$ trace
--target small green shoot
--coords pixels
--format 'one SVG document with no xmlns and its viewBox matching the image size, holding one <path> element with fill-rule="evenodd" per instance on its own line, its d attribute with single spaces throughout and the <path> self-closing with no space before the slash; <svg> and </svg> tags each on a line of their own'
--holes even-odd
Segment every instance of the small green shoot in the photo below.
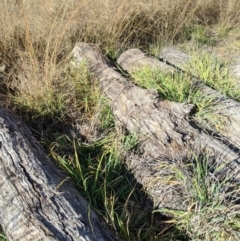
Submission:
<svg viewBox="0 0 240 241">
<path fill-rule="evenodd" d="M 6 236 L 2 233 L 0 233 L 0 241 L 7 241 L 7 240 Z"/>
<path fill-rule="evenodd" d="M 197 44 L 201 45 L 201 46 L 206 44 L 207 45 L 213 46 L 215 43 L 215 42 L 208 33 L 207 30 L 208 29 L 204 26 L 199 25 L 195 25 L 192 30 L 191 36 L 192 40 L 196 42 Z"/>
<path fill-rule="evenodd" d="M 217 32 L 216 30 L 217 35 L 219 38 L 223 38 L 227 36 L 229 32 L 234 28 L 229 25 L 224 24 L 220 24 L 217 28 Z"/>
<path fill-rule="evenodd" d="M 140 141 L 139 139 L 139 135 L 136 133 L 132 133 L 128 135 L 124 135 L 122 141 L 124 149 L 124 150 L 128 151 L 132 150 L 136 150 L 138 145 Z"/>
<path fill-rule="evenodd" d="M 103 98 L 102 98 L 100 102 L 99 103 L 100 114 L 98 118 L 100 123 L 100 129 L 103 130 L 107 130 L 111 129 L 115 126 L 114 117 L 113 115 L 111 106 L 109 105 L 107 100 Z"/>
</svg>

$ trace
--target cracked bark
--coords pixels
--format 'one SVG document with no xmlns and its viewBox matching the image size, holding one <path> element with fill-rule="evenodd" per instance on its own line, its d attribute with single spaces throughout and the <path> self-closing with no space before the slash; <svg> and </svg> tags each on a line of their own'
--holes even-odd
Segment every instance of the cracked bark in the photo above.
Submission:
<svg viewBox="0 0 240 241">
<path fill-rule="evenodd" d="M 167 159 L 173 162 L 177 160 L 186 158 L 190 152 L 199 152 L 208 151 L 218 163 L 226 164 L 222 171 L 226 173 L 226 170 L 239 181 L 239 156 L 227 146 L 220 141 L 191 126 L 188 120 L 188 116 L 193 106 L 164 100 L 159 100 L 157 92 L 140 88 L 127 81 L 124 77 L 106 64 L 99 53 L 95 51 L 92 47 L 84 43 L 78 43 L 75 47 L 72 53 L 75 60 L 75 64 L 87 61 L 90 69 L 98 78 L 102 91 L 111 102 L 114 116 L 117 123 L 130 132 L 138 134 L 142 141 L 140 146 L 141 156 L 130 156 L 127 160 L 127 164 L 134 174 L 139 183 L 141 183 L 152 196 L 155 202 L 157 207 L 168 207 L 178 209 L 187 209 L 187 204 L 183 203 L 177 192 L 171 186 L 154 182 L 155 179 L 163 174 L 160 165 L 165 164 Z M 138 64 L 141 62 L 141 56 L 137 56 L 128 66 L 132 66 L 134 62 Z M 158 64 L 155 60 L 151 58 L 151 65 Z M 165 66 L 166 71 L 172 71 L 172 68 Z"/>
<path fill-rule="evenodd" d="M 106 226 L 88 206 L 86 201 L 66 178 L 62 171 L 55 166 L 39 146 L 29 129 L 11 112 L 0 106 L 0 172 L 1 174 L 0 187 L 1 196 L 0 201 L 0 222 L 5 233 L 9 241 L 25 240 L 24 241 L 37 240 L 86 241 L 84 240 L 100 241 L 106 241 L 115 240 Z"/>
<path fill-rule="evenodd" d="M 218 134 L 222 136 L 227 140 L 233 145 L 239 149 L 240 149 L 240 103 L 230 98 L 229 98 L 208 86 L 204 85 L 203 81 L 202 81 L 192 76 L 192 80 L 198 90 L 205 96 L 210 98 L 214 100 L 215 105 L 214 110 L 214 114 L 218 116 L 223 118 L 225 122 L 223 127 L 216 129 L 216 125 L 209 123 L 211 126 L 211 130 Z M 163 62 L 160 62 L 157 58 L 153 58 L 148 56 L 141 51 L 136 49 L 131 49 L 125 52 L 118 58 L 117 63 L 125 70 L 131 74 L 134 71 L 144 66 L 147 66 L 151 68 L 156 68 L 163 72 L 172 73 L 178 71 L 174 67 L 170 66 L 165 63 L 166 62 L 184 71 L 187 71 L 186 66 L 190 60 L 191 56 L 174 49 L 170 48 L 166 48 L 160 53 L 159 58 L 165 62 Z"/>
</svg>

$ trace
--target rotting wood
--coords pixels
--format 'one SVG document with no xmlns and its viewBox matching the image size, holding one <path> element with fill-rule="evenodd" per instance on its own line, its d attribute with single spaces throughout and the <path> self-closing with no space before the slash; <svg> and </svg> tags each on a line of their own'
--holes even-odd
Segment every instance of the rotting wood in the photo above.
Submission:
<svg viewBox="0 0 240 241">
<path fill-rule="evenodd" d="M 214 125 L 211 125 L 213 130 L 218 133 L 235 146 L 240 149 L 240 103 L 232 99 L 227 97 L 215 90 L 206 85 L 194 77 L 192 77 L 192 80 L 195 84 L 195 88 L 204 95 L 214 100 L 215 105 L 213 114 L 223 117 L 225 121 L 225 125 L 221 128 L 214 130 Z M 152 59 L 154 58 L 146 56 L 141 50 L 130 49 L 125 52 L 118 58 L 117 63 L 125 70 L 131 74 L 136 70 L 144 66 L 148 66 L 150 68 L 156 68 L 163 72 L 166 72 L 166 70 L 173 72 L 173 67 L 166 69 L 168 65 L 162 62 L 160 62 L 156 57 L 154 62 Z M 167 62 L 184 70 L 185 71 L 184 67 L 190 59 L 191 57 L 177 50 L 170 48 L 166 48 L 160 53 L 160 58 Z M 141 62 L 135 63 L 135 58 L 140 59 L 141 55 Z M 162 65 L 152 64 L 159 61 Z"/>
<path fill-rule="evenodd" d="M 1 106 L 0 111 L 0 172 L 1 174 L 0 187 L 1 196 L 0 201 L 0 222 L 9 241 L 23 240 L 26 241 L 34 240 L 83 241 L 111 241 L 116 240 L 105 225 L 90 208 L 86 200 L 82 197 L 74 186 L 47 156 L 40 147 L 30 131 L 14 114 Z"/>
<path fill-rule="evenodd" d="M 132 133 L 137 133 L 142 140 L 140 147 L 141 157 L 128 158 L 127 164 L 134 174 L 139 183 L 146 187 L 151 179 L 153 175 L 161 175 L 160 165 L 162 160 L 168 160 L 172 161 L 187 157 L 190 152 L 208 151 L 211 155 L 215 156 L 217 161 L 225 166 L 223 172 L 233 175 L 238 182 L 240 173 L 239 174 L 240 167 L 238 163 L 239 155 L 234 152 L 220 141 L 211 137 L 198 129 L 196 129 L 190 125 L 187 119 L 193 105 L 178 103 L 165 100 L 159 100 L 156 92 L 154 91 L 143 89 L 129 82 L 120 74 L 106 64 L 100 54 L 94 50 L 94 48 L 85 43 L 78 43 L 73 50 L 72 54 L 75 59 L 75 66 L 83 61 L 87 61 L 91 71 L 98 77 L 102 91 L 110 100 L 112 104 L 113 113 L 118 124 Z M 169 193 L 170 188 L 165 185 L 154 184 L 148 190 L 159 207 L 167 207 L 179 209 L 187 208 L 180 200 L 176 201 L 178 198 L 175 193 Z M 159 160 L 160 162 L 154 160 Z"/>
</svg>

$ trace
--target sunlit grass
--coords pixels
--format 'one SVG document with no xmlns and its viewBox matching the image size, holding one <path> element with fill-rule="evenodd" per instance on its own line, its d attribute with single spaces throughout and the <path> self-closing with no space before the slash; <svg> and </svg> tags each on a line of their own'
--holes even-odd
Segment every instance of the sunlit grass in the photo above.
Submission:
<svg viewBox="0 0 240 241">
<path fill-rule="evenodd" d="M 190 77 L 181 73 L 171 74 L 166 74 L 156 69 L 152 69 L 151 67 L 144 67 L 138 70 L 137 70 L 132 73 L 133 81 L 140 86 L 145 88 L 148 89 L 152 89 L 157 90 L 161 98 L 162 98 L 177 102 L 186 102 L 188 103 L 191 97 L 191 93 L 193 92 L 193 88 Z"/>
<path fill-rule="evenodd" d="M 193 158 L 187 161 L 167 167 L 171 169 L 171 180 L 177 182 L 181 185 L 181 190 L 183 201 L 187 201 L 189 204 L 188 210 L 182 211 L 172 210 L 164 208 L 158 211 L 173 215 L 173 219 L 168 221 L 169 222 L 174 224 L 188 235 L 191 240 L 211 240 L 215 241 L 234 240 L 238 240 L 240 236 L 239 205 L 236 204 L 236 199 L 239 194 L 239 187 L 227 190 L 226 188 L 229 184 L 230 176 L 224 175 L 220 178 L 217 173 L 224 169 L 220 164 L 213 164 L 208 155 L 195 156 L 194 154 Z"/>
<path fill-rule="evenodd" d="M 219 120 L 219 116 L 215 116 L 216 105 L 220 104 L 215 102 L 214 97 L 210 97 L 202 93 L 194 83 L 191 76 L 187 74 L 182 73 L 166 74 L 156 69 L 152 69 L 151 67 L 146 67 L 140 69 L 133 72 L 132 76 L 135 83 L 144 88 L 157 90 L 160 98 L 166 99 L 171 101 L 183 103 L 194 104 L 195 106 L 195 117 L 202 123 L 208 123 L 211 119 L 211 123 L 214 123 Z"/>
<path fill-rule="evenodd" d="M 207 85 L 217 90 L 224 95 L 240 101 L 240 86 L 239 81 L 238 81 L 232 77 L 229 69 L 226 63 L 224 64 L 218 61 L 216 57 L 205 52 L 202 52 L 197 54 L 191 58 L 189 65 L 186 70 L 203 81 Z"/>
</svg>

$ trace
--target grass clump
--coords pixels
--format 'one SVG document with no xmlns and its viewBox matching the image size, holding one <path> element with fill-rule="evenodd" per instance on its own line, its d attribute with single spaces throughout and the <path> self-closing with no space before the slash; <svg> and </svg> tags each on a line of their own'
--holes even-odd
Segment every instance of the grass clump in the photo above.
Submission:
<svg viewBox="0 0 240 241">
<path fill-rule="evenodd" d="M 78 139 L 70 138 L 66 136 L 58 136 L 51 147 L 51 155 L 70 176 L 82 194 L 89 202 L 91 207 L 95 209 L 100 216 L 105 220 L 117 236 L 122 240 L 137 240 L 141 241 L 146 240 L 157 241 L 161 237 L 167 237 L 167 231 L 170 225 L 162 225 L 161 220 L 158 215 L 152 213 L 152 207 L 145 204 L 144 196 L 141 192 L 141 188 L 136 183 L 123 164 L 121 151 L 119 151 L 119 142 L 123 144 L 123 150 L 129 150 L 135 146 L 137 142 L 136 136 L 130 137 L 119 137 L 113 132 L 90 144 L 81 143 Z"/>
<path fill-rule="evenodd" d="M 215 42 L 210 36 L 207 31 L 207 28 L 204 26 L 198 25 L 194 25 L 193 29 L 191 33 L 191 39 L 200 46 L 205 45 L 213 46 L 215 43 Z"/>
<path fill-rule="evenodd" d="M 199 55 L 192 58 L 191 58 L 188 69 L 189 69 L 192 74 L 204 81 L 204 83 L 213 88 L 219 91 L 224 95 L 228 96 L 239 101 L 240 101 L 240 86 L 237 80 L 232 77 L 230 73 L 228 68 L 224 67 L 224 64 L 220 63 L 215 57 L 209 54 L 203 52 L 203 53 Z"/>
<path fill-rule="evenodd" d="M 102 96 L 101 96 L 98 84 L 98 80 L 90 74 L 88 67 L 86 62 L 82 62 L 82 63 L 76 66 L 68 66 L 63 73 L 64 75 L 62 92 L 67 95 L 65 100 L 66 106 L 68 110 L 65 110 L 65 112 L 70 114 L 69 111 L 80 113 L 87 113 L 89 119 L 93 115 L 98 107 L 100 101 L 101 103 Z"/>
<path fill-rule="evenodd" d="M 210 119 L 212 123 L 215 119 L 217 120 L 219 116 L 214 119 L 215 107 L 215 102 L 213 97 L 205 96 L 198 89 L 193 83 L 192 78 L 188 74 L 177 72 L 173 74 L 166 74 L 156 69 L 152 69 L 149 67 L 144 67 L 139 70 L 135 71 L 132 75 L 134 82 L 140 86 L 149 89 L 153 89 L 158 91 L 160 98 L 161 98 L 176 102 L 194 104 L 196 109 L 195 114 L 196 118 L 202 122 L 207 123 Z"/>
<path fill-rule="evenodd" d="M 132 74 L 133 80 L 138 85 L 147 89 L 153 89 L 158 91 L 160 96 L 162 98 L 177 102 L 189 102 L 190 94 L 193 90 L 190 77 L 181 73 L 170 74 L 166 74 L 156 69 L 153 69 L 149 67 L 144 67 L 138 70 L 137 70 Z"/>
<path fill-rule="evenodd" d="M 226 173 L 224 178 L 219 175 L 223 167 L 218 164 L 213 164 L 208 155 L 194 156 L 192 160 L 185 164 L 181 162 L 179 166 L 169 167 L 172 171 L 171 180 L 181 184 L 181 191 L 184 201 L 186 201 L 190 204 L 187 211 L 181 211 L 165 209 L 158 210 L 173 215 L 173 219 L 168 222 L 173 223 L 180 229 L 185 232 L 191 240 L 238 240 L 240 236 L 239 206 L 236 202 L 239 192 L 239 188 L 231 189 L 229 188 L 230 178 Z"/>
<path fill-rule="evenodd" d="M 75 118 L 76 121 L 82 113 L 88 113 L 88 119 L 93 114 L 101 98 L 96 79 L 90 76 L 86 62 L 78 66 L 65 65 L 68 67 L 63 68 L 61 72 L 57 71 L 58 67 L 55 65 L 55 72 L 47 73 L 42 68 L 42 74 L 35 71 L 41 71 L 41 66 L 38 65 L 38 70 L 33 66 L 23 65 L 21 74 L 14 78 L 8 86 L 14 91 L 14 95 L 11 96 L 11 100 L 17 108 L 21 110 L 21 112 L 25 113 L 33 119 L 40 121 L 45 119 L 54 121 L 59 120 L 63 122 L 70 118 Z M 25 66 L 28 70 L 25 73 Z M 28 68 L 33 68 L 30 72 Z"/>
</svg>

